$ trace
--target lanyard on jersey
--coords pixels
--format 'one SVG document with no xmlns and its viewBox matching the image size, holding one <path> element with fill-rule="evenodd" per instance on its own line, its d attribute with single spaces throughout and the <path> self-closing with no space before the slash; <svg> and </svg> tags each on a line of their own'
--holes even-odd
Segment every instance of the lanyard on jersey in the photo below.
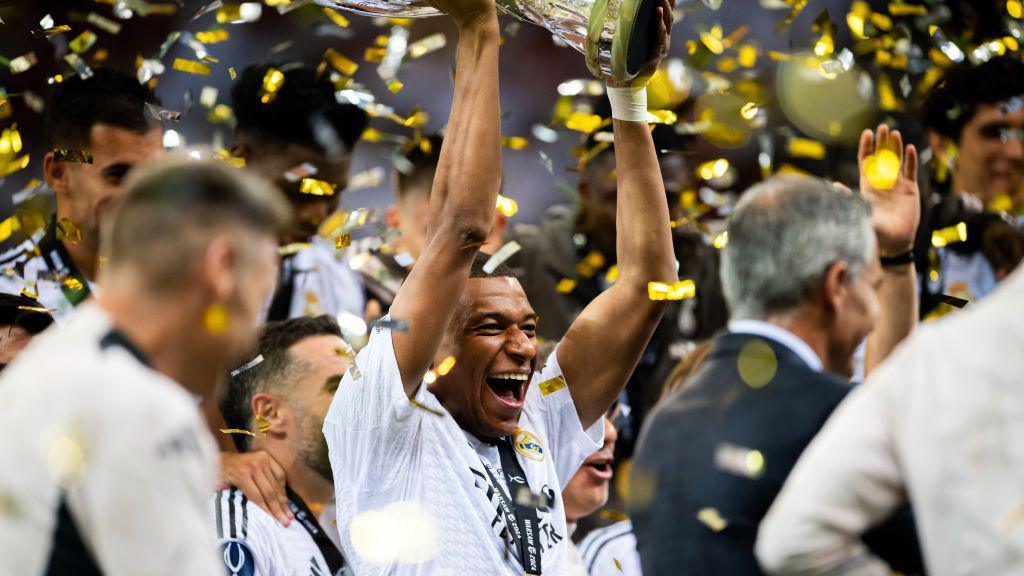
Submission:
<svg viewBox="0 0 1024 576">
<path fill-rule="evenodd" d="M 286 486 L 286 493 L 289 508 L 302 526 L 312 538 L 326 561 L 330 574 L 335 575 L 341 574 L 347 564 L 341 552 L 327 536 L 314 515 L 303 501 L 291 488 Z"/>
<path fill-rule="evenodd" d="M 82 273 L 76 268 L 71 257 L 63 243 L 58 240 L 56 235 L 57 229 L 57 224 L 54 218 L 50 223 L 43 238 L 39 242 L 40 252 L 50 271 L 56 274 L 63 295 L 73 306 L 77 306 L 90 295 L 89 283 Z"/>
<path fill-rule="evenodd" d="M 538 534 L 539 518 L 536 508 L 518 503 L 516 498 L 510 498 L 505 493 L 502 486 L 490 464 L 486 459 L 481 457 L 482 462 L 492 484 L 501 509 L 518 548 L 522 565 L 527 575 L 541 575 L 541 551 L 537 540 Z M 514 496 L 523 490 L 530 491 L 525 473 L 514 452 L 510 437 L 498 438 L 497 446 L 503 471 L 508 479 L 510 491 Z"/>
</svg>

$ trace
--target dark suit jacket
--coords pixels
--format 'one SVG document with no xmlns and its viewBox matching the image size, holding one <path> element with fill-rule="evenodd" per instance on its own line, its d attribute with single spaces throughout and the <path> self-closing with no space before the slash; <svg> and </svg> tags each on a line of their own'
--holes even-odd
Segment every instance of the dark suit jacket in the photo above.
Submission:
<svg viewBox="0 0 1024 576">
<path fill-rule="evenodd" d="M 635 457 L 631 485 L 632 518 L 645 576 L 681 575 L 718 576 L 762 574 L 753 555 L 757 529 L 797 459 L 851 386 L 834 375 L 816 372 L 794 353 L 776 341 L 743 334 L 721 333 L 717 338 L 704 364 L 682 389 L 656 408 L 644 426 Z M 896 568 L 908 573 L 920 573 L 922 565 L 912 518 L 906 510 L 886 524 L 875 548 L 875 536 L 864 541 Z M 775 356 L 774 376 L 763 386 L 753 388 L 742 380 L 738 365 L 743 348 L 757 339 L 768 345 Z M 763 458 L 763 469 L 744 473 L 744 450 L 759 450 Z M 746 355 L 757 374 L 770 369 L 772 354 Z M 713 509 L 705 515 L 724 519 L 724 527 L 697 519 L 701 509 Z M 731 454 L 733 464 L 716 463 L 716 451 Z M 643 492 L 654 482 L 653 499 Z"/>
</svg>

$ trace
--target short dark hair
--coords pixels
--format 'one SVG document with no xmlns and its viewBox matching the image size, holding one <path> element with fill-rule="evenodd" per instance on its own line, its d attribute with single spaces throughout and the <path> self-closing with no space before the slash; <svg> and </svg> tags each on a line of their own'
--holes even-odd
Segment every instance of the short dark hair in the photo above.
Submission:
<svg viewBox="0 0 1024 576">
<path fill-rule="evenodd" d="M 355 105 L 339 103 L 335 95 L 335 88 L 328 78 L 306 64 L 296 63 L 260 63 L 251 65 L 244 70 L 232 88 L 231 95 L 238 133 L 245 133 L 257 136 L 261 139 L 281 144 L 297 144 L 328 153 L 318 135 L 320 118 L 327 123 L 320 125 L 330 127 L 346 148 L 350 152 L 368 125 L 367 113 Z M 274 98 L 268 103 L 261 102 L 264 78 L 271 67 L 284 73 L 284 81 Z"/>
<path fill-rule="evenodd" d="M 1015 57 L 1001 56 L 978 65 L 966 61 L 950 68 L 939 82 L 926 94 L 920 107 L 921 121 L 925 126 L 955 141 L 959 141 L 963 128 L 974 115 L 978 106 L 986 104 L 992 105 L 1004 102 L 1015 97 L 1024 97 L 1024 63 Z"/>
<path fill-rule="evenodd" d="M 480 251 L 475 256 L 469 274 L 469 278 L 501 278 L 505 277 L 512 278 L 517 278 L 515 272 L 507 265 L 503 263 L 498 264 L 491 273 L 484 270 L 484 266 L 493 255 Z"/>
<path fill-rule="evenodd" d="M 0 329 L 5 328 L 20 327 L 33 336 L 39 334 L 54 323 L 53 317 L 48 312 L 44 311 L 44 307 L 36 300 L 23 295 L 7 294 L 0 293 Z"/>
<path fill-rule="evenodd" d="M 243 362 L 247 363 L 261 355 L 263 360 L 248 368 L 239 370 L 229 379 L 227 390 L 219 405 L 226 424 L 232 428 L 253 431 L 252 397 L 257 393 L 272 391 L 284 391 L 291 383 L 297 363 L 288 351 L 291 347 L 307 338 L 323 335 L 343 336 L 339 326 L 334 317 L 324 315 L 315 317 L 301 317 L 267 323 L 261 329 L 256 348 Z M 237 434 L 232 436 L 239 451 L 247 451 L 251 445 L 250 436 Z"/>
<path fill-rule="evenodd" d="M 399 200 L 404 199 L 409 191 L 415 188 L 425 187 L 429 194 L 439 161 L 443 138 L 437 134 L 429 134 L 411 141 L 404 146 L 399 152 L 403 169 L 397 169 L 397 180 L 396 195 Z"/>
<path fill-rule="evenodd" d="M 48 148 L 84 149 L 88 147 L 91 129 L 94 124 L 101 123 L 143 134 L 158 126 L 157 121 L 146 113 L 145 103 L 160 105 L 160 101 L 152 90 L 138 82 L 134 76 L 113 68 L 99 67 L 93 69 L 92 75 L 85 79 L 76 75 L 55 86 L 45 113 L 44 124 L 44 142 Z"/>
</svg>

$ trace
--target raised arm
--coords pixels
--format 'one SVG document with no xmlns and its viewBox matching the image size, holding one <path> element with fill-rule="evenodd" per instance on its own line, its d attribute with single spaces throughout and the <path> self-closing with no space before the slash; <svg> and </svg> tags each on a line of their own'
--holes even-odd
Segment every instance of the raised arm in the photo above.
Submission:
<svg viewBox="0 0 1024 576">
<path fill-rule="evenodd" d="M 918 158 L 914 145 L 907 145 L 904 150 L 901 134 L 882 123 L 874 136 L 869 129 L 862 133 L 858 153 L 861 194 L 872 202 L 872 220 L 878 241 L 879 254 L 883 259 L 907 254 L 911 251 L 920 218 L 919 187 L 917 181 Z M 878 288 L 879 312 L 878 321 L 867 341 L 865 365 L 865 375 L 870 374 L 915 327 L 918 319 L 917 286 L 912 258 L 908 258 L 906 263 L 883 265 L 881 283 Z M 903 159 L 893 184 L 889 190 L 875 185 L 886 184 L 874 180 L 867 173 L 873 169 L 868 163 L 870 155 L 882 149 L 888 149 Z"/>
<path fill-rule="evenodd" d="M 434 0 L 434 5 L 452 16 L 460 30 L 456 61 L 455 92 L 448 125 L 431 193 L 427 244 L 408 278 L 398 292 L 390 311 L 391 318 L 409 323 L 408 331 L 395 331 L 391 334 L 406 395 L 413 396 L 424 373 L 428 370 L 464 289 L 474 256 L 487 237 L 493 219 L 501 175 L 500 122 L 498 79 L 498 22 L 493 0 Z"/>
<path fill-rule="evenodd" d="M 645 120 L 631 121 L 613 119 L 617 182 L 616 246 L 619 277 L 615 284 L 591 302 L 571 325 L 558 348 L 558 362 L 566 378 L 581 423 L 587 428 L 599 419 L 621 392 L 654 331 L 664 311 L 664 302 L 652 301 L 648 296 L 648 281 L 673 282 L 676 276 L 667 199 L 650 130 Z M 651 65 L 655 67 L 668 49 L 673 5 L 669 0 L 662 0 L 656 24 L 661 41 Z M 609 88 L 623 88 L 608 80 Z"/>
</svg>

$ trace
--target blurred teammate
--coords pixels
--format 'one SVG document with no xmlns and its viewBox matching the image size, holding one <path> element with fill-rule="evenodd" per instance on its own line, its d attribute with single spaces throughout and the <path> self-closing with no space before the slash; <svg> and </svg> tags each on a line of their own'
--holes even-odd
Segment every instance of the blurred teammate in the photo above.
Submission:
<svg viewBox="0 0 1024 576">
<path fill-rule="evenodd" d="M 253 357 L 254 365 L 237 369 L 221 407 L 229 426 L 256 434 L 255 438 L 242 434 L 233 435 L 240 451 L 263 450 L 280 464 L 287 479 L 288 505 L 296 519 L 286 527 L 251 501 L 236 486 L 219 491 L 212 500 L 212 515 L 219 538 L 221 554 L 229 574 L 279 575 L 302 574 L 338 574 L 344 566 L 344 557 L 327 536 L 312 510 L 333 498 L 333 481 L 325 438 L 322 432 L 323 421 L 346 366 L 337 353 L 346 346 L 337 322 L 327 315 L 272 322 L 263 327 Z"/>
<path fill-rule="evenodd" d="M 0 571 L 5 574 L 208 575 L 222 574 L 214 553 L 215 539 L 208 515 L 209 496 L 214 490 L 216 459 L 213 440 L 197 408 L 197 401 L 211 401 L 230 361 L 251 346 L 261 305 L 269 293 L 276 266 L 276 235 L 291 216 L 287 205 L 271 186 L 218 163 L 175 160 L 148 167 L 136 176 L 104 224 L 102 251 L 108 262 L 100 277 L 105 290 L 97 302 L 85 305 L 66 326 L 37 338 L 0 379 L 0 459 L 11 464 L 0 477 L 0 493 L 11 507 L 0 515 Z"/>
<path fill-rule="evenodd" d="M 349 313 L 363 318 L 364 296 L 358 275 L 337 256 L 334 240 L 321 237 L 317 234 L 321 224 L 338 208 L 341 194 L 348 184 L 348 172 L 353 148 L 367 125 L 367 113 L 353 105 L 338 103 L 334 85 L 311 66 L 300 63 L 263 64 L 247 67 L 232 88 L 232 104 L 238 122 L 232 154 L 243 159 L 246 167 L 273 182 L 284 191 L 296 214 L 295 222 L 281 237 L 282 246 L 296 245 L 296 251 L 283 255 L 277 287 L 267 313 L 267 320 L 280 320 L 296 316 Z M 283 83 L 269 102 L 263 102 L 264 79 L 275 70 L 283 75 Z"/>
<path fill-rule="evenodd" d="M 63 321 L 75 307 L 96 291 L 100 225 L 110 205 L 122 192 L 122 181 L 132 168 L 164 153 L 161 124 L 146 112 L 148 104 L 158 105 L 159 101 L 152 91 L 127 73 L 109 68 L 94 68 L 90 78 L 74 76 L 56 86 L 48 104 L 44 121 L 44 140 L 48 150 L 43 161 L 45 182 L 55 192 L 56 212 L 38 243 L 27 241 L 0 256 L 0 267 L 15 270 L 14 276 L 0 275 L 0 292 L 17 294 L 25 289 L 53 312 L 58 321 Z M 83 151 L 91 156 L 91 162 L 84 162 Z M 71 152 L 63 157 L 58 150 Z"/>
<path fill-rule="evenodd" d="M 665 307 L 648 297 L 648 282 L 671 282 L 675 277 L 668 207 L 645 114 L 644 90 L 618 85 L 612 88 L 618 172 L 619 280 L 583 311 L 544 366 L 540 365 L 536 335 L 537 317 L 511 271 L 478 252 L 491 229 L 501 177 L 500 122 L 498 99 L 498 25 L 495 4 L 485 0 L 441 0 L 436 5 L 453 17 L 460 31 L 452 111 L 431 193 L 426 245 L 391 308 L 389 322 L 376 328 L 355 362 L 359 377 L 346 372 L 324 424 L 334 473 L 341 540 L 357 574 L 563 574 L 567 568 L 567 531 L 560 487 L 602 443 L 604 415 L 623 388 Z M 383 525 L 394 534 L 418 518 L 430 521 L 415 537 L 435 544 L 419 554 L 400 538 L 388 551 L 366 540 L 366 526 Z M 651 66 L 668 50 L 672 8 L 664 1 L 651 24 L 657 40 Z M 423 378 L 431 366 L 442 373 Z"/>
</svg>

